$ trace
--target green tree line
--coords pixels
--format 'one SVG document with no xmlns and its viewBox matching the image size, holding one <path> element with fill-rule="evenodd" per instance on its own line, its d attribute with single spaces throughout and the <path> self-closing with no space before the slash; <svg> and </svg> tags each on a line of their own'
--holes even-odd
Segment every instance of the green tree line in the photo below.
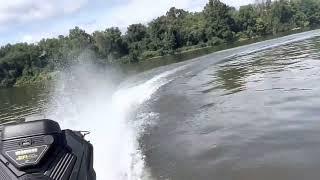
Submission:
<svg viewBox="0 0 320 180">
<path fill-rule="evenodd" d="M 146 60 L 158 56 L 177 53 L 191 49 L 219 45 L 225 43 L 232 43 L 236 41 L 250 39 L 277 33 L 289 31 L 293 29 L 309 27 L 315 27 L 320 24 L 320 0 L 256 0 L 255 4 L 243 6 L 238 9 L 229 6 L 218 0 L 209 0 L 201 12 L 191 12 L 173 7 L 164 15 L 156 18 L 147 24 L 133 24 L 128 27 L 126 32 L 122 33 L 118 27 L 114 27 L 108 28 L 102 31 L 95 31 L 91 35 L 78 27 L 70 30 L 68 35 L 55 38 L 43 39 L 39 42 L 30 44 L 24 43 L 8 44 L 0 48 L 0 86 L 6 87 L 25 82 L 31 82 L 48 78 L 50 73 L 60 69 L 69 65 L 83 52 L 88 52 L 92 58 L 97 59 L 98 62 L 106 64 L 115 63 L 136 63 L 142 60 Z"/>
</svg>

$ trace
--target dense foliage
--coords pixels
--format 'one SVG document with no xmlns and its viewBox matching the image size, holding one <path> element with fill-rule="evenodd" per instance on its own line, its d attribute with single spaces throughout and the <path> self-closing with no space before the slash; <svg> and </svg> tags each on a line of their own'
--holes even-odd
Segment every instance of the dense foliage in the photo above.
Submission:
<svg viewBox="0 0 320 180">
<path fill-rule="evenodd" d="M 44 39 L 39 42 L 34 44 L 20 43 L 13 45 L 9 44 L 0 48 L 0 86 L 11 86 L 16 84 L 41 80 L 49 78 L 51 73 L 73 62 L 83 52 L 88 52 L 92 58 L 96 59 L 104 63 L 132 63 L 158 56 L 175 53 L 195 48 L 218 45 L 224 43 L 231 43 L 235 41 L 249 39 L 282 32 L 289 31 L 293 29 L 317 26 L 320 22 L 320 0 L 280 0 L 276 1 L 266 0 L 257 0 L 256 4 L 243 6 L 238 9 L 228 6 L 218 0 L 209 0 L 202 12 L 190 12 L 172 7 L 166 14 L 155 19 L 146 25 L 142 24 L 134 24 L 129 26 L 124 34 L 116 27 L 109 28 L 103 31 L 96 31 L 90 35 L 78 27 L 70 30 L 69 35 L 50 39 Z"/>
</svg>

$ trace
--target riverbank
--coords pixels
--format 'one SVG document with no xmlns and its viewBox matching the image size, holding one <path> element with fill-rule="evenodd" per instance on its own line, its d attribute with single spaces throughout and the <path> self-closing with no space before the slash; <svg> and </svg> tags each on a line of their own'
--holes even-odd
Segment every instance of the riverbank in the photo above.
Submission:
<svg viewBox="0 0 320 180">
<path fill-rule="evenodd" d="M 264 41 L 282 37 L 295 34 L 306 32 L 314 30 L 319 29 L 319 27 L 315 28 L 297 28 L 290 30 L 292 31 L 278 33 L 274 35 L 259 36 L 252 38 L 248 39 L 240 39 L 234 42 L 230 43 L 224 43 L 220 45 L 212 46 L 210 46 L 206 45 L 202 47 L 196 46 L 186 47 L 181 49 L 186 49 L 184 50 L 179 49 L 172 55 L 158 56 L 151 58 L 142 60 L 143 62 L 153 60 L 160 60 L 164 58 L 165 57 L 179 55 L 200 51 L 204 51 L 208 50 L 209 53 L 217 52 L 218 51 L 241 46 L 250 44 Z"/>
<path fill-rule="evenodd" d="M 206 46 L 202 47 L 196 46 L 184 48 L 184 50 L 178 49 L 174 54 L 170 54 L 162 56 L 158 56 L 151 58 L 143 59 L 138 62 L 130 64 L 121 64 L 117 63 L 113 64 L 104 64 L 104 66 L 113 66 L 121 69 L 124 75 L 122 76 L 129 76 L 158 67 L 195 58 L 219 51 L 237 47 L 241 46 L 278 38 L 283 37 L 290 35 L 307 32 L 312 30 L 316 30 L 316 28 L 313 29 L 309 28 L 305 28 L 303 29 L 295 29 L 288 32 L 279 33 L 276 35 L 272 35 L 243 40 L 239 40 L 235 42 L 231 43 L 225 43 L 220 45 L 214 46 Z M 51 81 L 55 79 L 59 72 L 55 71 L 56 72 L 42 72 L 34 76 L 24 76 L 18 79 L 13 86 L 15 87 L 19 87 L 33 84 L 42 83 L 47 81 Z"/>
<path fill-rule="evenodd" d="M 48 82 L 54 79 L 56 76 L 58 72 L 50 72 L 52 73 L 46 72 L 42 72 L 34 76 L 25 76 L 18 78 L 13 87 L 18 87 L 30 85 L 35 84 L 46 82 Z"/>
<path fill-rule="evenodd" d="M 270 40 L 287 36 L 296 34 L 303 33 L 310 31 L 316 30 L 319 28 L 304 28 L 302 29 L 297 29 L 286 32 L 275 34 L 277 35 L 271 35 L 249 39 L 244 40 L 240 40 L 232 43 L 225 43 L 220 45 L 214 46 L 209 46 L 193 48 L 183 51 L 173 53 L 175 54 L 154 57 L 152 58 L 142 60 L 137 63 L 129 64 L 123 64 L 119 66 L 124 69 L 129 71 L 128 74 L 132 74 L 141 72 L 149 70 L 158 67 L 171 64 L 171 63 L 175 63 L 192 59 L 216 52 L 229 49 L 260 42 Z"/>
</svg>

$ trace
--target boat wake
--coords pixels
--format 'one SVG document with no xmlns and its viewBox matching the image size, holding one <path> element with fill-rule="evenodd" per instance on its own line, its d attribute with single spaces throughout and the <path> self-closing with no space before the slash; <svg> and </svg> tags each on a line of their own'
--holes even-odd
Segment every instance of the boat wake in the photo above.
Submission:
<svg viewBox="0 0 320 180">
<path fill-rule="evenodd" d="M 97 72 L 96 68 L 92 65 L 88 64 L 74 66 L 74 67 L 61 75 L 53 91 L 50 106 L 47 117 L 58 120 L 63 128 L 86 130 L 92 131 L 88 138 L 94 146 L 94 164 L 98 180 L 103 180 L 107 179 L 116 180 L 127 180 L 152 179 L 146 169 L 143 155 L 140 151 L 138 141 L 149 118 L 144 118 L 154 114 L 136 114 L 135 112 L 141 104 L 149 100 L 156 91 L 164 85 L 172 81 L 170 75 L 183 69 L 183 66 L 175 69 L 158 74 L 150 79 L 133 86 L 128 85 L 119 89 L 109 80 L 107 72 Z"/>
</svg>

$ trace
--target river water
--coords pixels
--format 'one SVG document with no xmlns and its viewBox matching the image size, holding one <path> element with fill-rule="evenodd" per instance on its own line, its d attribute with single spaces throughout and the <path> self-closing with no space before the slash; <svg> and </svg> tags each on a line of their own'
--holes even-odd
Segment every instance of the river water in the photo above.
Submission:
<svg viewBox="0 0 320 180">
<path fill-rule="evenodd" d="M 260 180 L 278 179 L 285 180 L 318 179 L 320 163 L 320 43 L 320 31 L 316 30 L 217 52 L 198 58 L 160 67 L 137 75 L 117 86 L 106 80 L 109 76 L 97 76 L 95 72 L 82 67 L 73 69 L 72 79 L 68 73 L 58 80 L 55 85 L 5 89 L 0 89 L 0 119 L 7 121 L 26 116 L 43 115 L 61 122 L 64 128 L 91 130 L 92 134 L 89 138 L 95 146 L 95 167 L 97 171 L 98 179 L 179 179 Z"/>
</svg>

